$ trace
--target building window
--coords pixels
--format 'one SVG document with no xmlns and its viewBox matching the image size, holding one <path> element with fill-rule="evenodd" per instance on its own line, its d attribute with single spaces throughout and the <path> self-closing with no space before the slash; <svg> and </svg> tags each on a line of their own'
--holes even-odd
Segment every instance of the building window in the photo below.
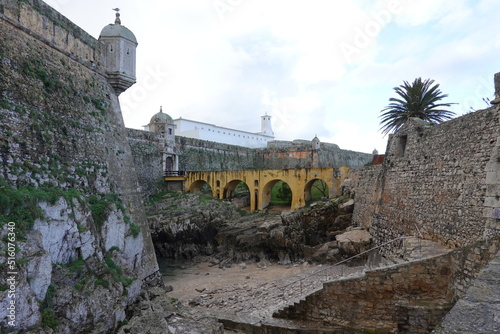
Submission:
<svg viewBox="0 0 500 334">
<path fill-rule="evenodd" d="M 171 128 L 168 129 L 168 134 L 171 135 L 172 135 L 172 131 L 173 132 Z"/>
<path fill-rule="evenodd" d="M 257 187 L 259 186 L 259 181 L 257 180 L 254 181 L 254 186 Z"/>
</svg>

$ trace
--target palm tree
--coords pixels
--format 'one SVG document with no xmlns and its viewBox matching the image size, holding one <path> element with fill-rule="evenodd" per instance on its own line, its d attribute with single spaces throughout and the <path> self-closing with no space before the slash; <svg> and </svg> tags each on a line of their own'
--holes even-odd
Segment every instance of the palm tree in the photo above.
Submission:
<svg viewBox="0 0 500 334">
<path fill-rule="evenodd" d="M 394 88 L 395 92 L 400 96 L 397 98 L 389 98 L 390 102 L 388 106 L 381 110 L 381 132 L 385 135 L 392 131 L 396 131 L 407 122 L 409 118 L 419 118 L 432 123 L 439 123 L 451 119 L 455 113 L 441 108 L 450 106 L 455 103 L 438 103 L 449 95 L 443 94 L 439 88 L 439 84 L 433 84 L 435 80 L 427 79 L 423 82 L 421 78 L 416 78 L 411 85 L 405 80 L 404 84 Z"/>
</svg>

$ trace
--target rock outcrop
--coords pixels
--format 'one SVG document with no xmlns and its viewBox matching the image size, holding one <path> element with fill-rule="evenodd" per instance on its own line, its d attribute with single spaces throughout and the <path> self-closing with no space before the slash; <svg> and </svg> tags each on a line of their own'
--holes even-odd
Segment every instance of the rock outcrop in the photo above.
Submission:
<svg viewBox="0 0 500 334">
<path fill-rule="evenodd" d="M 317 263 L 334 263 L 368 249 L 371 245 L 371 238 L 367 231 L 352 229 L 351 218 L 354 202 L 350 201 L 345 202 L 342 198 L 313 203 L 309 208 L 277 214 L 261 214 L 257 213 L 241 215 L 242 211 L 238 211 L 230 202 L 204 197 L 194 194 L 168 194 L 161 200 L 148 207 L 148 220 L 157 253 L 163 257 L 190 259 L 199 256 L 209 256 L 222 266 L 245 261 L 271 261 L 286 264 L 308 260 Z"/>
<path fill-rule="evenodd" d="M 166 193 L 161 199 L 147 206 L 148 221 L 155 249 L 159 256 L 180 259 L 191 259 L 199 255 L 213 255 L 218 245 L 216 239 L 219 230 L 235 217 L 240 216 L 235 208 L 230 202 L 222 201 L 202 195 L 192 194 Z"/>
</svg>

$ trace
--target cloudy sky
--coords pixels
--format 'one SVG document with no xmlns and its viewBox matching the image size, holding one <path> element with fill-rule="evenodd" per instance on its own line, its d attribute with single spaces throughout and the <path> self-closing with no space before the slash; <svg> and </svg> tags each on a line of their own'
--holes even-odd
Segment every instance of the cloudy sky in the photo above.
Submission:
<svg viewBox="0 0 500 334">
<path fill-rule="evenodd" d="M 180 117 L 253 132 L 260 132 L 260 115 L 271 114 L 276 140 L 312 139 L 316 134 L 323 142 L 337 143 L 341 148 L 370 153 L 375 149 L 384 153 L 387 139 L 380 133 L 380 111 L 394 94 L 393 88 L 417 77 L 434 79 L 449 96 L 445 101 L 458 103 L 451 108 L 459 115 L 488 106 L 482 98 L 493 99 L 493 74 L 500 71 L 500 50 L 499 25 L 500 1 L 490 0 L 343 0 L 105 0 L 44 0 L 97 39 L 103 26 L 114 22 L 113 8 L 120 7 L 122 23 L 134 32 L 139 42 L 137 53 L 137 83 L 120 96 L 126 127 L 141 128 L 160 107 L 174 118 Z"/>
</svg>

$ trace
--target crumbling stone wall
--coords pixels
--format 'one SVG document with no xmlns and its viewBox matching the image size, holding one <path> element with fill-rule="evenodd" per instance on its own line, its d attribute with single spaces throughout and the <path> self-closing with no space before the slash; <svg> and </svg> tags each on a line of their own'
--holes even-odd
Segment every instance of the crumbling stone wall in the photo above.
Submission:
<svg viewBox="0 0 500 334">
<path fill-rule="evenodd" d="M 335 326 L 341 324 L 360 329 L 360 328 L 382 331 L 404 333 L 427 333 L 435 327 L 457 299 L 463 295 L 465 284 L 476 278 L 479 272 L 495 255 L 499 248 L 500 243 L 498 238 L 484 241 L 440 256 L 407 263 L 395 266 L 366 271 L 362 277 L 347 278 L 325 284 L 323 289 L 308 296 L 301 302 L 274 314 L 275 317 L 304 320 Z"/>
<path fill-rule="evenodd" d="M 377 195 L 381 180 L 382 165 L 377 165 L 356 169 L 350 169 L 349 172 L 348 177 L 341 186 L 342 195 L 355 199 L 355 209 L 353 213 L 353 224 L 360 227 L 368 228 L 371 226 L 373 217 L 376 212 Z"/>
<path fill-rule="evenodd" d="M 124 309 L 138 297 L 142 285 L 158 277 L 158 269 L 142 203 L 131 150 L 128 144 L 118 99 L 108 82 L 101 61 L 101 44 L 40 0 L 17 1 L 1 0 L 0 8 L 0 194 L 8 197 L 0 207 L 0 246 L 6 248 L 6 223 L 12 221 L 16 225 L 17 275 L 17 320 L 14 329 L 28 333 L 27 328 L 33 327 L 33 334 L 41 331 L 35 327 L 43 324 L 59 332 L 108 332 L 126 318 Z M 7 330 L 8 291 L 0 289 L 0 330 Z M 0 281 L 6 282 L 6 270 L 1 270 Z M 0 257 L 0 263 L 5 264 L 6 257 Z"/>
<path fill-rule="evenodd" d="M 390 136 L 385 160 L 377 176 L 369 170 L 359 171 L 352 179 L 351 190 L 362 195 L 354 215 L 355 219 L 360 219 L 359 224 L 371 227 L 371 231 L 377 240 L 384 241 L 403 235 L 418 235 L 417 227 L 424 238 L 438 241 L 450 247 L 460 247 L 496 234 L 497 219 L 495 215 L 500 205 L 500 194 L 496 175 L 500 167 L 498 156 L 499 106 L 487 109 L 468 114 L 438 125 L 431 126 L 417 119 L 412 120 L 403 128 L 395 134 Z"/>
</svg>

